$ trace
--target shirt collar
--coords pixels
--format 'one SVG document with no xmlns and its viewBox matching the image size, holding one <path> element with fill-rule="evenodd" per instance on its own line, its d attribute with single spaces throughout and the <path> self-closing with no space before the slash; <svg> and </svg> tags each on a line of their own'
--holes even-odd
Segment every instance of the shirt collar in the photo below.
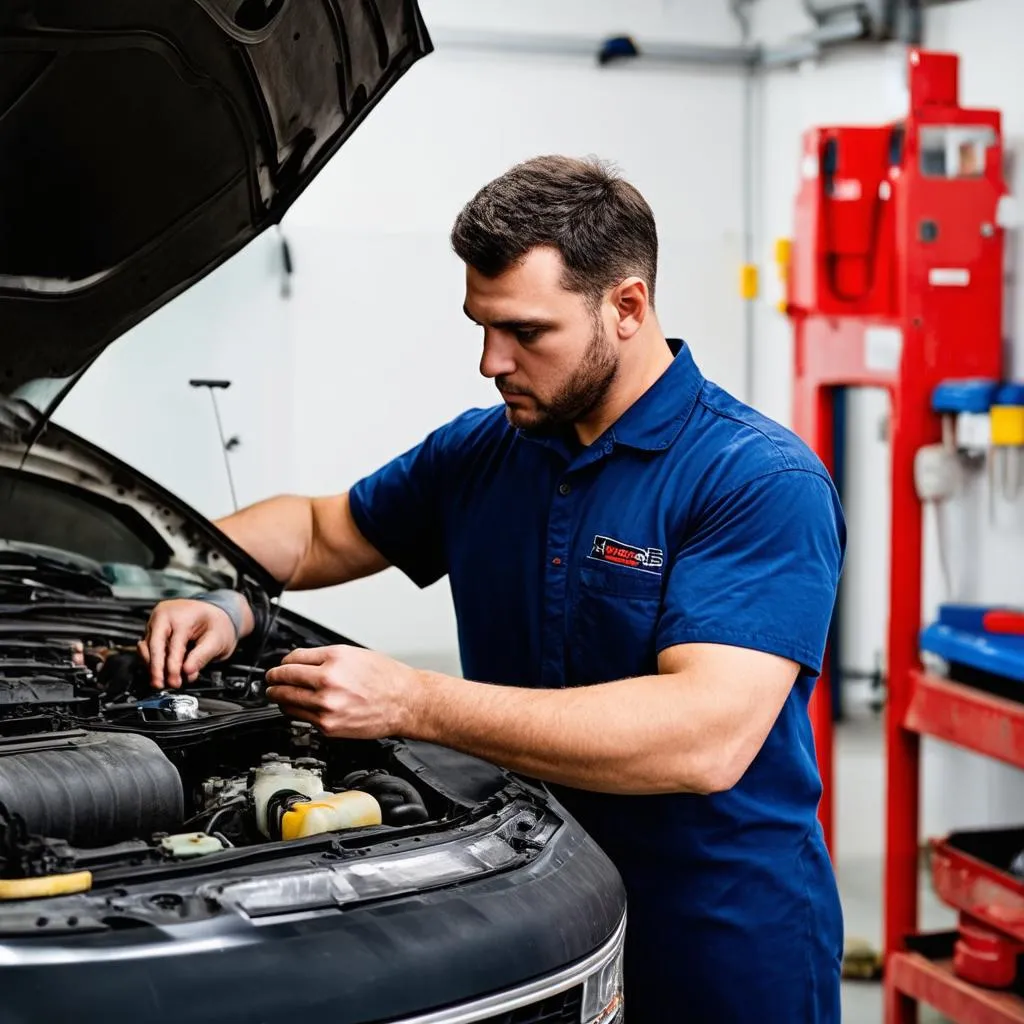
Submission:
<svg viewBox="0 0 1024 1024">
<path fill-rule="evenodd" d="M 652 452 L 667 450 L 680 433 L 694 406 L 705 380 L 692 356 L 689 346 L 681 339 L 666 339 L 674 358 L 666 370 L 591 447 L 598 452 L 605 448 L 610 452 L 609 442 Z M 571 461 L 570 447 L 563 437 L 517 430 L 518 434 L 526 439 L 554 449 Z"/>
<path fill-rule="evenodd" d="M 673 361 L 661 376 L 611 427 L 609 433 L 615 443 L 647 451 L 661 451 L 667 449 L 678 436 L 691 413 L 704 383 L 704 379 L 692 356 L 689 346 L 679 339 L 667 339 L 674 356 Z"/>
</svg>

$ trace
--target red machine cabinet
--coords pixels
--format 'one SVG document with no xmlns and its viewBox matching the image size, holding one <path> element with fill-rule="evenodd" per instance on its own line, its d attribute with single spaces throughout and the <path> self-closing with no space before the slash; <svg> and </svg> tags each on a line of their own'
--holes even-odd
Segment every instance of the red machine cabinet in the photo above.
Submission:
<svg viewBox="0 0 1024 1024">
<path fill-rule="evenodd" d="M 896 952 L 917 925 L 919 797 L 919 736 L 905 726 L 914 674 L 919 667 L 918 635 L 922 624 L 922 507 L 915 491 L 914 462 L 918 448 L 942 440 L 941 420 L 931 409 L 931 393 L 941 380 L 1002 376 L 1003 237 L 996 211 L 1005 192 L 1000 112 L 960 107 L 958 96 L 958 57 L 913 48 L 907 52 L 909 111 L 902 121 L 876 127 L 819 127 L 805 133 L 785 307 L 794 327 L 794 428 L 833 469 L 833 398 L 838 387 L 884 387 L 891 400 L 891 558 L 887 654 L 886 777 L 885 952 Z M 834 779 L 830 681 L 826 671 L 814 690 L 811 713 L 824 789 L 819 814 L 833 855 Z"/>
</svg>

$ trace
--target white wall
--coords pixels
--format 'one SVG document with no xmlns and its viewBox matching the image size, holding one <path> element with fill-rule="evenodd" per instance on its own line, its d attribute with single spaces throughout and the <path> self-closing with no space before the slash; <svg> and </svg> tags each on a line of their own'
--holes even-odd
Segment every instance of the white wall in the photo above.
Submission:
<svg viewBox="0 0 1024 1024">
<path fill-rule="evenodd" d="M 593 153 L 615 161 L 649 198 L 658 218 L 662 249 L 657 306 L 665 330 L 688 338 L 706 372 L 731 389 L 742 387 L 742 309 L 735 290 L 741 243 L 739 140 L 742 84 L 735 72 L 626 65 L 601 69 L 590 58 L 510 56 L 439 50 L 411 70 L 301 198 L 284 222 L 296 269 L 291 300 L 280 299 L 276 241 L 267 236 L 110 349 L 84 379 L 57 419 L 130 460 L 213 516 L 230 510 L 208 395 L 189 391 L 188 377 L 223 374 L 236 382 L 222 400 L 226 426 L 244 441 L 234 460 L 242 502 L 292 488 L 311 493 L 338 492 L 468 406 L 494 403 L 496 393 L 476 373 L 481 339 L 462 314 L 462 266 L 449 250 L 448 230 L 460 207 L 481 185 L 516 161 L 542 152 Z M 431 28 L 619 34 L 725 44 L 739 41 L 726 5 L 698 0 L 620 0 L 487 4 L 466 0 L 425 0 L 422 7 Z M 289 597 L 289 603 L 364 642 L 420 664 L 457 668 L 454 624 L 446 582 L 422 594 L 394 571 L 343 588 Z"/>
<path fill-rule="evenodd" d="M 287 387 L 282 394 L 280 383 L 290 378 L 289 306 L 281 300 L 280 248 L 274 234 L 266 234 L 159 312 L 135 327 L 103 354 L 61 405 L 55 419 L 134 465 L 210 516 L 231 511 L 231 496 L 209 391 L 190 388 L 190 378 L 229 379 L 232 386 L 217 396 L 226 435 L 238 435 L 240 444 L 230 457 L 239 503 L 250 503 L 272 490 L 294 488 L 292 400 Z"/>
<path fill-rule="evenodd" d="M 905 113 L 904 48 L 896 46 L 838 51 L 817 65 L 769 73 L 763 84 L 762 180 L 757 252 L 764 267 L 772 268 L 774 239 L 791 235 L 800 134 L 813 124 L 884 123 Z M 850 528 L 850 557 L 843 590 L 842 646 L 845 665 L 870 670 L 884 645 L 888 591 L 888 452 L 879 430 L 888 408 L 882 393 L 865 392 L 851 395 L 846 504 Z M 965 105 L 994 106 L 1004 111 L 1006 142 L 1014 167 L 1012 191 L 1024 196 L 1024 172 L 1020 155 L 1024 126 L 1024 98 L 1019 91 L 1019 39 L 1024 29 L 1024 6 L 1017 0 L 965 0 L 926 11 L 926 46 L 961 55 L 961 100 Z M 1013 506 L 999 503 L 995 523 L 987 523 L 987 497 L 983 476 L 972 479 L 966 496 L 950 509 L 946 521 L 960 600 L 1024 604 L 1024 496 Z M 1024 793 L 1019 773 L 938 743 L 925 742 L 924 831 L 932 834 L 956 827 L 1020 820 L 1024 812 Z M 790 420 L 792 343 L 789 323 L 773 307 L 782 290 L 773 281 L 757 311 L 756 404 L 785 423 Z M 755 7 L 755 36 L 775 38 L 809 27 L 799 0 L 760 0 Z M 1006 330 L 1011 343 L 1013 373 L 1024 376 L 1022 283 L 1014 268 L 1016 239 L 1012 239 Z M 927 521 L 926 618 L 943 596 L 932 517 Z"/>
</svg>

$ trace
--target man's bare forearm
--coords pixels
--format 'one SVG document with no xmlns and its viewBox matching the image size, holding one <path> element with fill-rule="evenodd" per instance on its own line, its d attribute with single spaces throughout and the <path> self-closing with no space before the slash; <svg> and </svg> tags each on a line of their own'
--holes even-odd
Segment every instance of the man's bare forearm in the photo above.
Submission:
<svg viewBox="0 0 1024 1024">
<path fill-rule="evenodd" d="M 347 494 L 314 498 L 284 495 L 262 501 L 218 521 L 217 525 L 289 590 L 304 590 L 341 584 L 381 571 L 389 564 L 361 534 L 352 515 Z"/>
<path fill-rule="evenodd" d="M 313 526 L 313 507 L 311 498 L 291 495 L 281 495 L 254 504 L 216 521 L 216 525 L 232 540 L 271 573 L 276 580 L 287 585 L 292 585 L 312 544 Z"/>
<path fill-rule="evenodd" d="M 691 701 L 678 701 L 677 688 L 686 682 L 671 676 L 659 675 L 579 688 L 538 690 L 477 683 L 424 671 L 422 694 L 406 731 L 411 738 L 443 744 L 545 781 L 607 793 L 648 794 L 671 792 L 711 792 L 721 787 L 713 749 L 713 723 Z"/>
</svg>

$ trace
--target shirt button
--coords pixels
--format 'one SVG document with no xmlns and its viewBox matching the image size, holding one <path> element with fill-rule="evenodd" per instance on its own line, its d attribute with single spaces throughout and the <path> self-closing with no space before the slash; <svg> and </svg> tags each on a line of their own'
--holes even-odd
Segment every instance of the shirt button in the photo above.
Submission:
<svg viewBox="0 0 1024 1024">
<path fill-rule="evenodd" d="M 612 441 L 608 441 L 604 443 L 603 450 L 605 454 L 611 454 L 613 447 Z"/>
<path fill-rule="evenodd" d="M 561 496 L 566 496 L 570 493 L 572 489 L 569 483 L 564 482 L 559 485 L 558 491 Z"/>
</svg>

